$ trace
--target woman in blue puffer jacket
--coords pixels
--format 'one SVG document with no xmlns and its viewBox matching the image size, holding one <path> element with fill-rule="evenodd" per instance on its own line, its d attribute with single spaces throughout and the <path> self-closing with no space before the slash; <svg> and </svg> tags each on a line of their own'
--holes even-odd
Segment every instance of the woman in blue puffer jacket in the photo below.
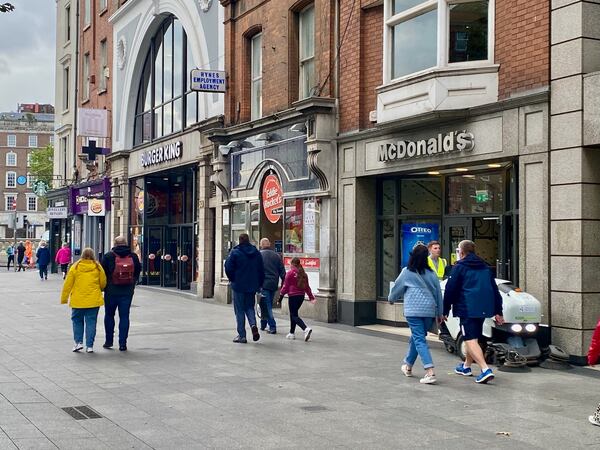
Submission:
<svg viewBox="0 0 600 450">
<path fill-rule="evenodd" d="M 412 369 L 418 355 L 420 357 L 426 372 L 424 377 L 419 380 L 421 384 L 434 384 L 436 380 L 434 366 L 426 338 L 427 331 L 431 328 L 434 320 L 442 321 L 443 303 L 439 281 L 435 273 L 429 268 L 427 259 L 429 250 L 423 245 L 417 245 L 412 250 L 407 267 L 402 270 L 389 293 L 388 300 L 391 304 L 402 298 L 404 299 L 404 313 L 411 331 L 408 351 L 401 369 L 405 376 L 412 377 Z"/>
</svg>

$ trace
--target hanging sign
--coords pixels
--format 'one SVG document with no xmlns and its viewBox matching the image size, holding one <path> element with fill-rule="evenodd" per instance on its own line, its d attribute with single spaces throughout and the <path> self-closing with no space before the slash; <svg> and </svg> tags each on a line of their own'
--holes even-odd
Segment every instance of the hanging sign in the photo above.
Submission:
<svg viewBox="0 0 600 450">
<path fill-rule="evenodd" d="M 284 203 L 283 196 L 283 192 L 278 179 L 276 175 L 268 175 L 263 183 L 262 196 L 262 204 L 265 215 L 271 223 L 277 223 L 282 216 Z"/>
<path fill-rule="evenodd" d="M 105 216 L 105 198 L 88 198 L 88 216 Z"/>
<path fill-rule="evenodd" d="M 200 69 L 192 69 L 190 76 L 190 86 L 192 91 L 209 92 L 215 92 L 222 93 L 226 92 L 226 71 L 220 71 Z"/>
</svg>

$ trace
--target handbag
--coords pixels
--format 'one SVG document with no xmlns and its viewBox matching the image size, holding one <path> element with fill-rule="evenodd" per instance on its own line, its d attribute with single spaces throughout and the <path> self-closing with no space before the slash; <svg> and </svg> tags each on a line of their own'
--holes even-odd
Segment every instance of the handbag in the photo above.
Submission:
<svg viewBox="0 0 600 450">
<path fill-rule="evenodd" d="M 437 311 L 437 302 L 435 293 L 432 291 L 430 287 L 425 281 L 419 272 L 415 272 L 419 279 L 421 283 L 432 296 L 433 299 L 436 304 L 436 316 L 433 321 L 431 326 L 428 331 L 429 332 L 438 335 L 439 333 L 439 327 L 437 322 L 437 318 L 439 315 Z"/>
</svg>

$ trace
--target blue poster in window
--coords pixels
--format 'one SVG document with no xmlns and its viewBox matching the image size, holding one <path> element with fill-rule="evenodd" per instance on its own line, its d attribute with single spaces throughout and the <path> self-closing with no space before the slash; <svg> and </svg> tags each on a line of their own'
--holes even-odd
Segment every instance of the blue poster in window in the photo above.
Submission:
<svg viewBox="0 0 600 450">
<path fill-rule="evenodd" d="M 417 244 L 427 245 L 431 240 L 439 240 L 439 224 L 435 223 L 403 223 L 401 231 L 402 241 L 402 250 L 401 267 L 406 267 L 409 259 L 410 253 Z"/>
</svg>

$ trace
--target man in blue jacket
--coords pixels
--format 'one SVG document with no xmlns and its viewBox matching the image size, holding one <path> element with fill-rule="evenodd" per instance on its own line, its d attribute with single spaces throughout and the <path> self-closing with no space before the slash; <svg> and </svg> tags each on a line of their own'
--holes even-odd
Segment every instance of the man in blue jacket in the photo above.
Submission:
<svg viewBox="0 0 600 450">
<path fill-rule="evenodd" d="M 460 318 L 461 331 L 467 347 L 466 361 L 455 368 L 455 373 L 465 376 L 472 376 L 471 364 L 475 361 L 481 369 L 481 373 L 476 379 L 476 383 L 487 383 L 494 378 L 493 372 L 487 365 L 481 348 L 477 339 L 482 337 L 484 319 L 495 315 L 495 321 L 500 325 L 504 323 L 502 307 L 502 299 L 493 275 L 485 262 L 475 254 L 475 245 L 472 241 L 464 240 L 459 243 L 459 260 L 454 267 L 445 287 L 444 302 L 444 316 L 448 316 L 451 308 L 454 316 Z"/>
<path fill-rule="evenodd" d="M 247 343 L 245 324 L 245 317 L 247 317 L 251 328 L 254 341 L 258 341 L 260 337 L 256 322 L 254 307 L 255 303 L 255 295 L 261 288 L 263 284 L 265 276 L 263 262 L 260 252 L 254 246 L 250 244 L 248 234 L 244 233 L 239 236 L 239 244 L 232 251 L 225 262 L 225 272 L 231 283 L 233 294 L 234 311 L 236 318 L 238 336 L 232 341 L 236 343 Z"/>
</svg>

